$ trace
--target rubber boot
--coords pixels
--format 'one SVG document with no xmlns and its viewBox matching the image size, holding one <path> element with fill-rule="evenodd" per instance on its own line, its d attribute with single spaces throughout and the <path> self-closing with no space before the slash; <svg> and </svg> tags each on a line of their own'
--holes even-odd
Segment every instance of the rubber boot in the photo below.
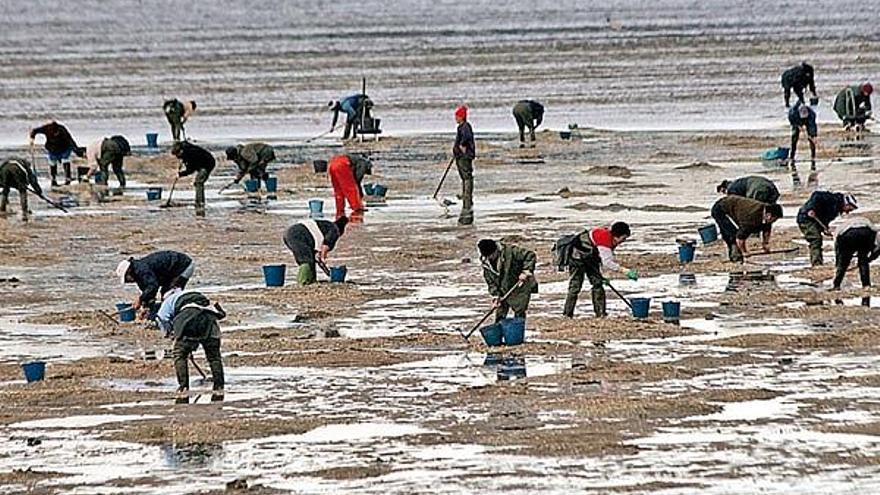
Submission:
<svg viewBox="0 0 880 495">
<path fill-rule="evenodd" d="M 300 265 L 297 276 L 297 280 L 300 285 L 304 286 L 309 285 L 317 281 L 316 276 L 315 265 L 310 263 L 305 263 Z"/>
<path fill-rule="evenodd" d="M 63 167 L 65 176 L 65 185 L 70 185 L 72 181 L 71 170 L 71 164 L 69 163 L 63 163 Z"/>
<path fill-rule="evenodd" d="M 57 176 L 58 169 L 57 165 L 52 164 L 54 165 L 50 165 L 51 185 L 53 187 L 58 187 Z"/>
</svg>

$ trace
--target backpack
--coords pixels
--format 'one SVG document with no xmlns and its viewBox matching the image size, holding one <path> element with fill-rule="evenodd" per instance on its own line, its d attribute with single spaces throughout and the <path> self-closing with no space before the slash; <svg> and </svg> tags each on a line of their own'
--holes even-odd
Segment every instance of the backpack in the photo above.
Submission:
<svg viewBox="0 0 880 495">
<path fill-rule="evenodd" d="M 551 247 L 551 251 L 553 258 L 553 262 L 559 272 L 564 272 L 570 266 L 574 249 L 579 248 L 580 244 L 579 237 L 588 231 L 584 231 L 577 234 L 562 235 Z"/>
<path fill-rule="evenodd" d="M 175 339 L 202 340 L 208 337 L 216 325 L 218 320 L 222 320 L 226 315 L 222 309 L 216 306 L 212 307 L 209 300 L 202 294 L 197 292 L 191 292 L 180 296 L 175 305 L 176 316 L 173 318 L 172 325 Z M 194 308 L 192 305 L 200 306 Z"/>
</svg>

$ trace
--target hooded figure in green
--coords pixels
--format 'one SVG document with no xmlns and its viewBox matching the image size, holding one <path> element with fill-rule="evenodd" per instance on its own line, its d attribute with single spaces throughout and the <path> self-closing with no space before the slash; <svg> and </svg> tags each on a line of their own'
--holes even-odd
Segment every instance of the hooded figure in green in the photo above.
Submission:
<svg viewBox="0 0 880 495">
<path fill-rule="evenodd" d="M 494 298 L 494 305 L 496 309 L 496 322 L 506 318 L 509 310 L 513 309 L 516 318 L 525 318 L 532 294 L 538 292 L 538 284 L 534 275 L 536 264 L 536 255 L 534 251 L 484 238 L 477 244 L 481 257 L 484 277 L 487 283 L 489 292 Z M 507 299 L 502 298 L 513 289 Z"/>
</svg>

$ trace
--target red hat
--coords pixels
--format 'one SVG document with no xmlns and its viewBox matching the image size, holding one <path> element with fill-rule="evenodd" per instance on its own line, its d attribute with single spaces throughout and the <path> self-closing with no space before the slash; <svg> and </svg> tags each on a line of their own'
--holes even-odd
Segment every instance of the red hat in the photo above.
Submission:
<svg viewBox="0 0 880 495">
<path fill-rule="evenodd" d="M 865 82 L 861 87 L 861 91 L 867 95 L 871 95 L 873 91 L 873 87 L 871 83 L 869 82 Z"/>
<path fill-rule="evenodd" d="M 455 117 L 458 119 L 466 119 L 467 117 L 468 110 L 466 106 L 459 106 L 455 111 Z"/>
</svg>

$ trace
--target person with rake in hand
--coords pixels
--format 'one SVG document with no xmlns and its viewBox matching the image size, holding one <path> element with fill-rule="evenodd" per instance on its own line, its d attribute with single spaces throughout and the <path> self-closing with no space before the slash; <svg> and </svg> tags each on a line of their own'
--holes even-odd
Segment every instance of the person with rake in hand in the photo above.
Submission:
<svg viewBox="0 0 880 495">
<path fill-rule="evenodd" d="M 536 252 L 515 245 L 503 243 L 490 239 L 483 239 L 478 242 L 478 248 L 481 258 L 484 278 L 488 286 L 489 292 L 494 298 L 493 304 L 496 309 L 496 322 L 506 318 L 512 308 L 515 317 L 525 319 L 527 310 L 530 302 L 531 294 L 538 292 L 538 283 L 534 275 L 536 264 Z"/>
</svg>

